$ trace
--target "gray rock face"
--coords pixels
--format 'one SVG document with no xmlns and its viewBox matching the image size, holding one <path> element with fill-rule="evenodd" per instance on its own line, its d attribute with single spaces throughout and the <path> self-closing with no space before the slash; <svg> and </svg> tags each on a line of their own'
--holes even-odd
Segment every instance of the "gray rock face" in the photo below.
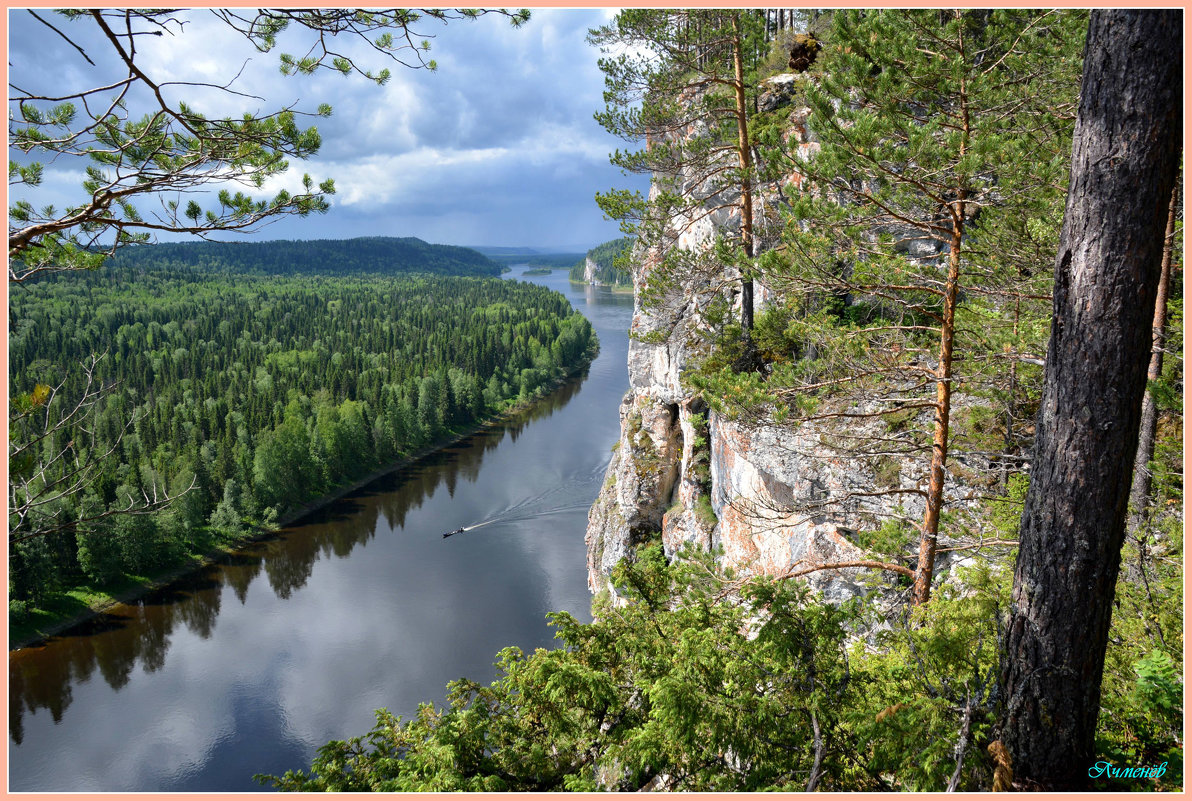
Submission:
<svg viewBox="0 0 1192 801">
<path fill-rule="evenodd" d="M 710 459 L 705 447 L 697 447 L 697 443 L 707 441 L 706 425 L 702 426 L 703 430 L 697 430 L 696 419 L 705 410 L 703 402 L 687 398 L 679 404 L 679 431 L 682 449 L 677 483 L 674 494 L 675 503 L 664 515 L 662 527 L 662 540 L 666 556 L 672 560 L 685 547 L 692 546 L 706 551 L 711 549 L 715 520 L 701 510 L 700 499 L 704 493 L 698 476 L 701 472 L 696 466 L 697 460 L 707 463 Z"/>
<path fill-rule="evenodd" d="M 873 495 L 889 478 L 878 477 L 878 466 L 862 458 L 843 458 L 838 450 L 824 443 L 831 438 L 831 426 L 806 424 L 794 429 L 769 423 L 731 421 L 714 414 L 710 418 L 712 505 L 718 519 L 712 543 L 724 549 L 724 561 L 739 571 L 754 574 L 775 574 L 868 558 L 855 543 L 857 532 L 902 506 L 905 515 L 922 515 L 923 503 L 913 482 L 900 478 L 910 471 L 898 464 L 896 483 L 883 489 L 890 494 Z M 856 577 L 868 569 L 842 568 L 808 574 L 806 580 L 829 600 L 842 601 L 862 591 Z"/>
<path fill-rule="evenodd" d="M 635 545 L 661 529 L 664 513 L 671 497 L 679 471 L 681 459 L 680 431 L 677 405 L 631 391 L 625 397 L 620 407 L 621 434 L 602 489 L 590 512 L 586 542 L 588 549 L 589 589 L 595 593 L 605 585 L 603 578 Z"/>
<path fill-rule="evenodd" d="M 718 292 L 736 307 L 739 301 L 731 289 L 739 278 L 735 268 L 724 266 L 711 271 L 694 271 L 663 282 L 658 280 L 659 254 L 639 249 L 632 257 L 635 301 L 628 358 L 630 390 L 621 404 L 621 434 L 602 489 L 590 512 L 586 536 L 590 591 L 613 590 L 606 578 L 614 565 L 638 543 L 661 532 L 665 553 L 672 558 L 685 546 L 709 549 L 720 543 L 726 545 L 726 563 L 747 570 L 771 569 L 782 561 L 776 557 L 758 562 L 757 555 L 782 550 L 777 541 L 796 537 L 793 527 L 780 531 L 737 512 L 762 500 L 736 494 L 755 487 L 749 478 L 725 467 L 731 465 L 756 465 L 769 475 L 786 475 L 771 464 L 748 452 L 747 439 L 731 443 L 710 434 L 725 427 L 705 423 L 700 433 L 695 428 L 703 407 L 682 383 L 682 372 L 704 355 L 706 343 L 699 333 L 704 325 L 701 310 Z M 671 189 L 703 196 L 709 209 L 672 223 L 676 247 L 692 254 L 706 253 L 718 234 L 738 231 L 740 215 L 727 191 L 709 182 L 679 175 Z M 777 108 L 790 104 L 804 78 L 791 74 L 770 79 L 764 88 Z M 764 239 L 764 229 L 778 227 L 776 186 L 758 196 L 759 239 Z M 805 108 L 791 112 L 792 131 L 802 145 L 809 143 Z M 758 282 L 755 293 L 759 310 L 774 296 L 768 287 Z M 690 137 L 707 133 L 693 128 L 674 135 Z M 591 281 L 595 266 L 588 262 L 584 276 Z M 652 198 L 661 190 L 657 183 L 651 187 Z M 731 522 L 715 519 L 726 513 Z"/>
<path fill-rule="evenodd" d="M 760 84 L 760 92 L 758 98 L 758 109 L 762 112 L 770 112 L 782 107 L 791 105 L 798 86 L 807 79 L 795 73 L 788 73 L 771 77 Z"/>
<path fill-rule="evenodd" d="M 722 562 L 740 574 L 772 574 L 862 559 L 856 532 L 875 528 L 877 521 L 897 514 L 912 522 L 922 517 L 924 501 L 918 481 L 925 474 L 921 460 L 844 456 L 845 449 L 831 446 L 836 432 L 829 423 L 790 428 L 764 421 L 729 420 L 706 409 L 683 382 L 683 374 L 705 354 L 703 310 L 716 295 L 738 306 L 736 269 L 694 270 L 662 281 L 656 273 L 660 255 L 640 249 L 632 257 L 635 300 L 628 359 L 630 390 L 621 404 L 621 434 L 602 489 L 590 513 L 587 532 L 589 589 L 613 591 L 607 578 L 613 566 L 639 543 L 659 535 L 668 559 L 685 547 L 723 550 Z M 811 158 L 819 147 L 807 123 L 810 109 L 794 104 L 805 76 L 791 74 L 771 77 L 762 88 L 770 110 L 788 107 L 788 130 L 800 158 Z M 717 234 L 736 234 L 740 214 L 729 208 L 674 223 L 677 246 L 693 254 L 706 253 Z M 842 601 L 863 591 L 860 574 L 873 572 L 864 568 L 841 568 L 810 574 L 805 580 L 832 601 Z M 760 247 L 772 246 L 781 227 L 777 184 L 759 188 L 755 210 Z M 937 243 L 908 236 L 906 250 L 911 257 L 931 258 L 939 252 Z M 757 281 L 754 294 L 759 308 L 775 299 L 772 289 Z M 707 188 L 679 176 L 682 188 L 699 192 Z M 854 430 L 885 425 L 879 419 L 851 424 Z M 726 201 L 705 191 L 709 207 Z M 941 554 L 938 571 L 947 568 L 948 559 Z M 924 411 L 923 426 L 929 425 L 930 411 Z"/>
</svg>

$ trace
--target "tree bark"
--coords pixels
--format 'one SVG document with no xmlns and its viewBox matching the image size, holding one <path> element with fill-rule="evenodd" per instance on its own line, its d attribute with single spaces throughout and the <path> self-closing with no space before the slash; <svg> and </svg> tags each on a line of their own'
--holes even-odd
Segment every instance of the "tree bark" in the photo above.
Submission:
<svg viewBox="0 0 1192 801">
<path fill-rule="evenodd" d="M 916 605 L 928 603 L 934 571 L 940 518 L 943 502 L 949 431 L 956 307 L 959 289 L 961 252 L 964 237 L 967 194 L 967 176 L 956 175 L 955 197 L 951 205 L 952 226 L 942 320 L 940 327 L 940 351 L 937 372 L 937 393 L 929 481 L 920 541 L 919 557 L 913 589 L 913 600 Z M 969 144 L 970 122 L 965 79 L 961 78 L 959 84 L 960 114 L 963 134 L 959 146 L 959 161 L 963 160 Z M 963 58 L 964 40 L 962 33 L 958 41 Z"/>
<path fill-rule="evenodd" d="M 957 791 L 962 775 L 964 759 L 969 747 L 971 739 L 971 725 L 974 708 L 974 699 L 967 696 L 965 706 L 962 716 L 962 722 L 955 751 L 956 759 L 956 765 L 945 791 L 951 793 Z"/>
<path fill-rule="evenodd" d="M 822 764 L 825 753 L 825 746 L 816 715 L 812 710 L 810 717 L 813 734 L 814 758 L 808 781 L 804 793 L 814 793 L 822 776 Z"/>
<path fill-rule="evenodd" d="M 961 242 L 963 234 L 963 195 L 957 204 L 961 210 L 954 220 L 947 280 L 945 288 L 943 321 L 941 325 L 940 352 L 937 374 L 937 391 L 931 461 L 929 471 L 929 483 L 921 532 L 919 556 L 913 589 L 913 601 L 918 606 L 929 601 L 937 548 L 938 531 L 943 501 L 949 432 L 956 305 L 959 287 Z"/>
<path fill-rule="evenodd" d="M 1048 351 L 1031 478 L 1020 529 L 1020 543 L 1002 669 L 1002 740 L 1009 750 L 1016 786 L 1024 789 L 1077 790 L 1089 785 L 1106 645 L 1119 563 L 1151 336 L 1149 324 L 1157 289 L 1166 207 L 1178 169 L 1182 88 L 1181 10 L 1093 10 L 1086 45 L 1080 107 L 1075 129 L 1070 184 L 1055 272 L 1054 315 Z"/>
<path fill-rule="evenodd" d="M 1158 414 L 1155 399 L 1149 389 L 1144 396 L 1139 434 L 1139 443 L 1134 465 L 1132 488 L 1129 505 L 1131 510 L 1130 531 L 1137 531 L 1145 520 L 1151 486 L 1151 473 L 1148 466 L 1153 457 Z M 1180 189 L 1178 180 L 1171 196 L 1164 242 L 1161 271 L 1152 324 L 1152 350 L 1147 376 L 1148 384 L 1159 379 L 1162 373 L 1163 354 L 1166 338 L 1167 303 L 1169 292 L 1173 245 Z"/>
<path fill-rule="evenodd" d="M 751 150 L 748 131 L 748 108 L 746 104 L 742 44 L 740 30 L 739 16 L 735 13 L 732 18 L 735 107 L 738 130 L 738 143 L 737 148 L 741 173 L 741 237 L 743 250 L 747 261 L 753 258 L 753 219 Z M 754 321 L 753 280 L 747 266 L 742 275 L 742 325 L 744 338 L 749 340 Z"/>
</svg>

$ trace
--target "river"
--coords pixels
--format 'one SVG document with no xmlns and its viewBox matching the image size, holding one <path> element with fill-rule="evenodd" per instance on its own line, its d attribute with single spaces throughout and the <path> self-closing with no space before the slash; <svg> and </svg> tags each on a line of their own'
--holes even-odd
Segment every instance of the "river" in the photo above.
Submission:
<svg viewBox="0 0 1192 801">
<path fill-rule="evenodd" d="M 550 647 L 554 640 L 544 615 L 561 609 L 590 620 L 583 538 L 588 508 L 594 500 L 619 431 L 617 409 L 628 384 L 626 362 L 632 296 L 598 288 L 569 285 L 566 269 L 524 278 L 561 291 L 591 320 L 601 341 L 601 352 L 587 371 L 515 418 L 377 480 L 283 532 L 38 646 L 10 653 L 9 790 L 14 791 L 260 791 L 251 775 L 306 767 L 321 744 L 367 732 L 380 706 L 409 718 L 421 701 L 443 702 L 447 681 L 464 676 L 486 682 L 495 677 L 494 656 L 504 646 Z M 446 539 L 442 532 L 494 520 Z M 506 277 L 523 278 L 523 265 Z"/>
</svg>

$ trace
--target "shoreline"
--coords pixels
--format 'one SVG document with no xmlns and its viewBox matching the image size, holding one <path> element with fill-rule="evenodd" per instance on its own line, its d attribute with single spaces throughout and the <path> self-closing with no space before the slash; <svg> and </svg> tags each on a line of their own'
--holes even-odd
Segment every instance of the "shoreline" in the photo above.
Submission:
<svg viewBox="0 0 1192 801">
<path fill-rule="evenodd" d="M 598 341 L 578 364 L 562 376 L 539 388 L 532 397 L 471 425 L 463 430 L 428 445 L 362 478 L 306 503 L 283 517 L 270 529 L 258 529 L 241 538 L 206 553 L 194 560 L 156 575 L 144 582 L 111 596 L 68 618 L 54 620 L 21 639 L 8 641 L 9 654 L 37 644 L 98 616 L 118 605 L 131 603 L 151 592 L 161 588 L 188 574 L 206 567 L 222 557 L 233 553 L 250 544 L 269 540 L 307 516 L 384 476 L 404 468 L 472 436 L 499 425 L 530 408 L 589 368 L 599 353 Z"/>
<path fill-rule="evenodd" d="M 623 294 L 632 294 L 635 290 L 634 285 L 608 284 L 598 283 L 593 285 L 587 281 L 579 280 L 569 277 L 569 282 L 574 286 L 592 286 L 600 288 L 607 288 L 614 293 Z"/>
</svg>

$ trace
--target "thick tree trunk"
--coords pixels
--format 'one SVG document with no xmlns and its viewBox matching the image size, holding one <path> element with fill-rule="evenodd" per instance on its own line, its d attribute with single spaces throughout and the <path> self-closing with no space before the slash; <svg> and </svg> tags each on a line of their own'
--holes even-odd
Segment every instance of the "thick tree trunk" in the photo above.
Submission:
<svg viewBox="0 0 1192 801">
<path fill-rule="evenodd" d="M 742 245 L 747 262 L 753 255 L 753 218 L 751 149 L 749 139 L 742 50 L 739 16 L 735 13 L 732 18 L 733 37 L 732 41 L 734 73 L 735 108 L 738 130 L 738 144 L 737 148 L 741 173 L 741 233 Z M 745 339 L 749 339 L 754 320 L 753 279 L 747 266 L 742 275 L 742 326 Z"/>
<path fill-rule="evenodd" d="M 1139 432 L 1139 442 L 1134 465 L 1132 488 L 1129 505 L 1131 509 L 1130 530 L 1135 532 L 1145 520 L 1151 486 L 1151 475 L 1148 465 L 1153 457 L 1158 414 L 1153 394 L 1148 390 L 1144 395 Z M 1152 325 L 1152 350 L 1147 376 L 1148 383 L 1158 380 L 1162 374 L 1163 354 L 1166 338 L 1167 302 L 1168 298 L 1175 228 L 1180 189 L 1178 180 L 1171 196 L 1164 240 L 1161 272 Z"/>
<path fill-rule="evenodd" d="M 1178 166 L 1182 87 L 1181 10 L 1093 10 L 1090 21 L 1068 196 L 1055 273 L 1054 311 L 1028 496 L 1025 503 L 1002 670 L 1004 709 L 1001 728 L 1018 788 L 1076 790 L 1089 784 L 1106 644 L 1118 569 L 1151 335 L 1148 323 L 1154 307 L 1166 210 Z"/>
</svg>

